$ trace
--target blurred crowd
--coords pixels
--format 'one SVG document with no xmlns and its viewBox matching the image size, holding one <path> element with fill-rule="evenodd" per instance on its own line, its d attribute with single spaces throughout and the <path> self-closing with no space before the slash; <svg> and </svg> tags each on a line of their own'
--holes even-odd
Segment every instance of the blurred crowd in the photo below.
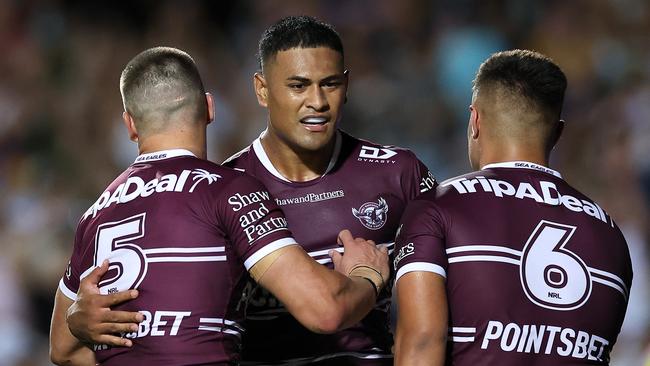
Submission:
<svg viewBox="0 0 650 366">
<path fill-rule="evenodd" d="M 265 128 L 265 110 L 258 106 L 252 88 L 252 74 L 257 70 L 256 51 L 258 38 L 265 28 L 285 15 L 312 15 L 335 25 L 344 41 L 346 64 L 350 72 L 350 87 L 341 128 L 353 134 L 382 143 L 412 148 L 441 181 L 469 170 L 466 154 L 466 130 L 473 75 L 482 61 L 493 52 L 513 48 L 535 49 L 555 59 L 570 79 L 564 114 L 567 126 L 551 163 L 569 182 L 592 197 L 613 216 L 625 234 L 631 250 L 635 275 L 627 316 L 613 356 L 612 365 L 650 365 L 650 283 L 650 219 L 650 3 L 646 0 L 547 0 L 441 1 L 424 0 L 220 1 L 169 1 L 95 2 L 52 0 L 0 0 L 0 365 L 48 365 L 47 340 L 53 295 L 68 261 L 77 220 L 111 180 L 137 157 L 137 146 L 129 141 L 121 120 L 122 106 L 118 87 L 119 75 L 127 60 L 146 48 L 161 45 L 179 47 L 194 56 L 208 89 L 217 97 L 216 121 L 210 127 L 210 159 L 219 162 L 249 144 Z"/>
</svg>

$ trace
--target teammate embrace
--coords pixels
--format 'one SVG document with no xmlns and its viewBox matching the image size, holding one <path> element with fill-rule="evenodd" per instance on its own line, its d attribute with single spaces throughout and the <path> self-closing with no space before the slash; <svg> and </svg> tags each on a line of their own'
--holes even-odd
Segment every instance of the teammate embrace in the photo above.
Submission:
<svg viewBox="0 0 650 366">
<path fill-rule="evenodd" d="M 52 324 L 51 357 L 56 364 L 199 364 L 440 365 L 447 364 L 470 365 L 559 365 L 584 361 L 606 363 L 624 315 L 631 279 L 628 249 L 614 222 L 598 205 L 566 184 L 548 165 L 548 157 L 564 126 L 559 119 L 566 81 L 560 69 L 547 58 L 527 50 L 495 54 L 481 67 L 475 82 L 468 133 L 471 166 L 483 170 L 437 185 L 433 176 L 411 151 L 361 140 L 339 130 L 349 80 L 341 40 L 331 26 L 309 17 L 288 17 L 265 30 L 259 45 L 259 71 L 252 79 L 259 104 L 268 109 L 267 129 L 252 144 L 219 166 L 205 160 L 205 126 L 213 119 L 213 99 L 205 92 L 192 58 L 178 49 L 152 48 L 135 57 L 125 68 L 120 83 L 125 108 L 124 120 L 131 138 L 138 143 L 141 156 L 110 185 L 80 221 L 70 265 L 58 288 Z M 399 311 L 395 360 L 389 322 L 388 254 L 394 252 Z M 555 188 L 548 200 L 537 194 L 552 184 Z M 588 322 L 585 314 L 599 314 L 600 323 Z"/>
</svg>

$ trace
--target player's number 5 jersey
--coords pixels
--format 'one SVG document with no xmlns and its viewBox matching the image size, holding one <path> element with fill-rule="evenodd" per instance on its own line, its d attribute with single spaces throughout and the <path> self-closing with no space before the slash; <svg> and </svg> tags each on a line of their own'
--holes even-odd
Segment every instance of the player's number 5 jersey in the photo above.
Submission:
<svg viewBox="0 0 650 366">
<path fill-rule="evenodd" d="M 284 216 L 262 184 L 243 174 L 194 157 L 185 150 L 170 150 L 142 156 L 113 182 L 83 216 L 77 230 L 71 262 L 60 284 L 61 292 L 75 300 L 80 280 L 105 259 L 110 260 L 110 268 L 99 284 L 100 291 L 104 294 L 135 288 L 141 293 L 138 298 L 118 306 L 115 310 L 140 311 L 145 317 L 137 332 L 122 335 L 133 339 L 133 348 L 112 348 L 101 345 L 94 345 L 98 362 L 108 365 L 140 364 L 155 365 L 202 364 L 217 364 L 238 361 L 242 335 L 245 331 L 242 311 L 236 307 L 249 269 L 267 254 L 283 246 L 295 244 Z"/>
</svg>

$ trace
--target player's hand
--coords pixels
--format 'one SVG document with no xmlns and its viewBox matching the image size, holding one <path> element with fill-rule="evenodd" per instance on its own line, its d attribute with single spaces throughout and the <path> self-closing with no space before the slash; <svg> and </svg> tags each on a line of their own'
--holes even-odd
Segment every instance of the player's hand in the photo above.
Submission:
<svg viewBox="0 0 650 366">
<path fill-rule="evenodd" d="M 84 279 L 80 283 L 76 301 L 68 309 L 66 315 L 67 324 L 72 334 L 83 342 L 91 344 L 104 344 L 114 346 L 132 347 L 132 340 L 120 337 L 119 333 L 128 333 L 137 331 L 139 323 L 144 319 L 142 314 L 137 312 L 113 311 L 111 307 L 138 297 L 138 290 L 129 290 L 107 295 L 100 294 L 98 284 L 101 278 L 108 270 L 109 265 L 106 259 L 102 265 L 96 268 Z"/>
<path fill-rule="evenodd" d="M 385 247 L 378 248 L 374 241 L 361 238 L 354 238 L 349 230 L 342 230 L 339 234 L 338 239 L 338 243 L 344 247 L 344 254 L 341 254 L 336 251 L 332 250 L 329 254 L 332 259 L 335 270 L 347 276 L 355 267 L 362 266 L 366 266 L 371 268 L 381 274 L 384 286 L 388 280 L 390 273 L 388 259 L 388 249 Z"/>
</svg>

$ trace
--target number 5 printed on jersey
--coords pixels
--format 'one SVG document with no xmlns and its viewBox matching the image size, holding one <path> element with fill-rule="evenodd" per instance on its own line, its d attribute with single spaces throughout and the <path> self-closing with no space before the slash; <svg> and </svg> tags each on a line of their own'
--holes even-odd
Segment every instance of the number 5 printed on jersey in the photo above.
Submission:
<svg viewBox="0 0 650 366">
<path fill-rule="evenodd" d="M 116 273 L 109 278 L 103 279 L 99 284 L 100 293 L 106 294 L 133 288 L 137 288 L 144 278 L 148 267 L 143 251 L 139 246 L 130 242 L 144 236 L 144 229 L 146 213 L 142 213 L 119 221 L 104 223 L 98 227 L 95 244 L 95 266 L 99 265 L 107 258 L 110 263 L 108 274 Z"/>
</svg>

